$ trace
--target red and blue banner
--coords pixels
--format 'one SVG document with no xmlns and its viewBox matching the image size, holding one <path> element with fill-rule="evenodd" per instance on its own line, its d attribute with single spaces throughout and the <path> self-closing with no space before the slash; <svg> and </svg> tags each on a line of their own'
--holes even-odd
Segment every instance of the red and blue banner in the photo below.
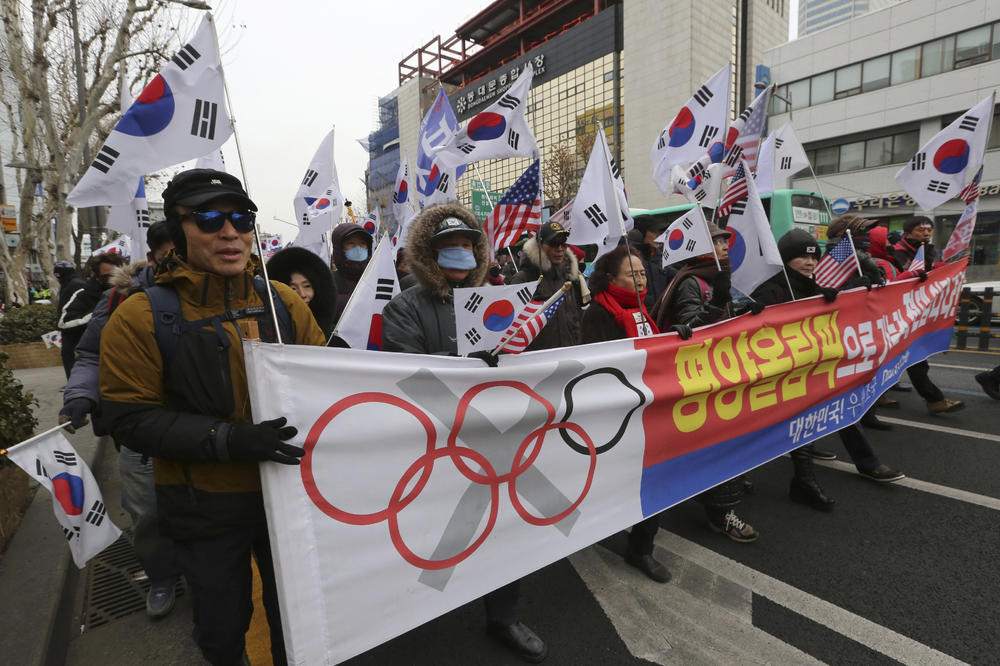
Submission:
<svg viewBox="0 0 1000 666">
<path fill-rule="evenodd" d="M 964 262 L 933 270 L 925 283 L 913 280 L 843 293 L 830 305 L 820 297 L 779 305 L 700 329 L 687 341 L 673 333 L 501 357 L 499 368 L 490 368 L 477 359 L 246 343 L 248 378 L 255 421 L 284 416 L 300 430 L 293 442 L 307 450 L 300 467 L 264 463 L 261 469 L 289 660 L 298 663 L 330 663 L 344 660 L 795 448 L 856 422 L 906 367 L 948 347 L 964 276 Z"/>
</svg>

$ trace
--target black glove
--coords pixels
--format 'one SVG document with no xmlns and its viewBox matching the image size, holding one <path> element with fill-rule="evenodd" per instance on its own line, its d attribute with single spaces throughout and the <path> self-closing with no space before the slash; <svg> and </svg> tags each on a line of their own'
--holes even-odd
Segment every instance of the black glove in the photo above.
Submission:
<svg viewBox="0 0 1000 666">
<path fill-rule="evenodd" d="M 838 291 L 837 289 L 829 287 L 820 287 L 819 292 L 827 303 L 833 303 L 837 299 Z"/>
<path fill-rule="evenodd" d="M 729 271 L 720 271 L 711 281 L 713 292 L 710 304 L 720 307 L 724 307 L 730 300 L 731 277 Z"/>
<path fill-rule="evenodd" d="M 227 445 L 229 456 L 232 460 L 253 461 L 275 461 L 283 464 L 298 465 L 301 457 L 305 455 L 304 449 L 282 442 L 297 435 L 297 428 L 287 425 L 286 417 L 282 417 L 257 424 L 246 422 L 229 423 Z"/>
<path fill-rule="evenodd" d="M 923 282 L 927 280 L 928 276 L 927 271 L 922 269 L 918 269 L 916 272 L 917 276 L 918 277 L 920 282 Z"/>
<path fill-rule="evenodd" d="M 675 324 L 670 327 L 669 331 L 678 333 L 679 337 L 684 340 L 687 340 L 691 338 L 693 334 L 693 331 L 690 325 L 686 324 Z"/>
<path fill-rule="evenodd" d="M 66 402 L 59 413 L 59 423 L 63 424 L 68 422 L 70 425 L 66 430 L 71 433 L 74 433 L 76 429 L 84 426 L 88 424 L 87 415 L 93 411 L 94 404 L 90 399 L 81 397 L 72 399 Z"/>
<path fill-rule="evenodd" d="M 490 276 L 495 278 L 500 277 L 501 273 L 500 265 L 495 265 L 489 267 L 488 271 Z"/>
<path fill-rule="evenodd" d="M 488 367 L 497 367 L 498 363 L 498 355 L 492 354 L 490 350 L 481 350 L 473 352 L 466 355 L 467 358 L 474 358 L 483 361 Z"/>
<path fill-rule="evenodd" d="M 865 287 L 869 293 L 872 289 L 872 280 L 867 276 L 861 276 L 859 279 L 860 285 Z"/>
<path fill-rule="evenodd" d="M 759 315 L 765 309 L 765 305 L 758 301 L 749 301 L 748 308 L 750 312 L 754 315 Z"/>
</svg>

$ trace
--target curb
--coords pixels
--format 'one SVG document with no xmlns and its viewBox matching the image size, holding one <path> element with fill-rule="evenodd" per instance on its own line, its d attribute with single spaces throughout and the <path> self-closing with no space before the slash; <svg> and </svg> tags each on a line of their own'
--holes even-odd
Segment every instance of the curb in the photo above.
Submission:
<svg viewBox="0 0 1000 666">
<path fill-rule="evenodd" d="M 8 663 L 22 664 L 26 666 L 46 666 L 64 664 L 70 637 L 76 586 L 83 571 L 76 567 L 53 514 L 51 493 L 38 490 L 0 564 L 0 622 L 4 659 Z M 75 443 L 74 447 L 92 470 L 100 463 L 110 440 L 104 437 L 96 438 L 96 445 L 83 447 Z"/>
</svg>

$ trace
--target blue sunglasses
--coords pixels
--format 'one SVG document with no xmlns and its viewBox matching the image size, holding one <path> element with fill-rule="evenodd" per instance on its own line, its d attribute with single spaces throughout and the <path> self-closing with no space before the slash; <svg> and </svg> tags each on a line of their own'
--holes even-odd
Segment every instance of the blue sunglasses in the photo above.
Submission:
<svg viewBox="0 0 1000 666">
<path fill-rule="evenodd" d="M 254 229 L 256 213 L 248 211 L 242 211 L 224 212 L 212 210 L 206 211 L 193 211 L 183 217 L 193 219 L 199 229 L 206 233 L 215 233 L 222 229 L 227 219 L 231 222 L 235 230 L 240 233 L 247 233 Z"/>
</svg>

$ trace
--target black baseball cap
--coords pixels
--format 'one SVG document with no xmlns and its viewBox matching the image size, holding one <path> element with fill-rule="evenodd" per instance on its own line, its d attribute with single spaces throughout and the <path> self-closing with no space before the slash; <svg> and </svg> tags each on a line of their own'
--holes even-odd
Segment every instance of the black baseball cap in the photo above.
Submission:
<svg viewBox="0 0 1000 666">
<path fill-rule="evenodd" d="M 471 227 L 463 220 L 457 217 L 450 216 L 443 219 L 436 224 L 430 240 L 434 240 L 450 234 L 461 234 L 465 235 L 474 241 L 478 240 L 481 235 L 480 231 Z"/>
<path fill-rule="evenodd" d="M 239 179 L 228 173 L 211 169 L 190 169 L 177 174 L 169 183 L 163 194 L 164 210 L 169 214 L 175 204 L 194 208 L 220 198 L 232 198 L 237 200 L 250 211 L 257 211 L 257 207 L 248 195 Z"/>
<path fill-rule="evenodd" d="M 549 244 L 557 240 L 561 242 L 565 242 L 569 235 L 569 231 L 564 228 L 558 221 L 552 220 L 542 225 L 538 233 L 539 238 L 543 244 Z"/>
</svg>

